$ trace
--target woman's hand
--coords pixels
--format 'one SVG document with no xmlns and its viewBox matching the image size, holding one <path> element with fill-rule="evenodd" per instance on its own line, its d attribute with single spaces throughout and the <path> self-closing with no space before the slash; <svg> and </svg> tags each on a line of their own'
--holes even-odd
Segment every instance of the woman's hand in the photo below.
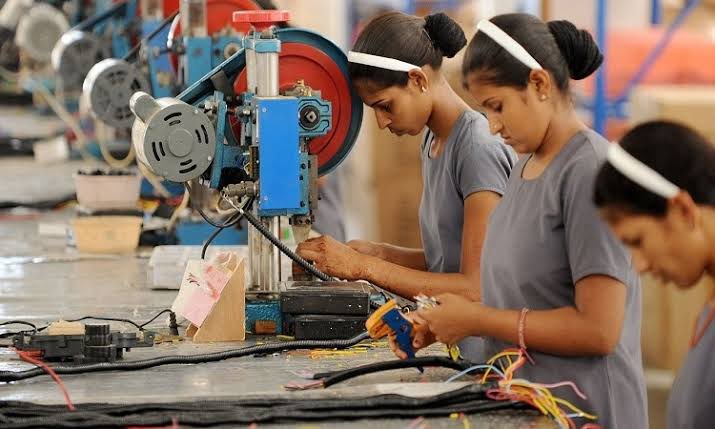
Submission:
<svg viewBox="0 0 715 429">
<path fill-rule="evenodd" d="M 429 329 L 425 320 L 416 313 L 410 313 L 402 315 L 412 323 L 412 346 L 415 353 L 419 350 L 428 346 L 436 342 L 435 337 Z M 407 354 L 397 343 L 394 334 L 389 334 L 388 339 L 390 347 L 395 355 L 399 358 L 404 360 L 408 358 Z"/>
<path fill-rule="evenodd" d="M 482 303 L 471 301 L 458 295 L 450 294 L 444 294 L 435 297 L 439 304 L 435 307 L 418 310 L 416 314 L 425 322 L 436 340 L 447 345 L 452 345 L 469 336 L 474 335 L 477 328 L 472 322 L 482 309 Z"/>
<path fill-rule="evenodd" d="M 329 275 L 346 280 L 359 280 L 364 278 L 364 273 L 367 256 L 346 245 L 341 243 L 329 236 L 322 236 L 317 238 L 311 239 L 299 244 L 297 248 L 297 254 L 302 257 L 314 263 L 317 269 Z"/>
</svg>

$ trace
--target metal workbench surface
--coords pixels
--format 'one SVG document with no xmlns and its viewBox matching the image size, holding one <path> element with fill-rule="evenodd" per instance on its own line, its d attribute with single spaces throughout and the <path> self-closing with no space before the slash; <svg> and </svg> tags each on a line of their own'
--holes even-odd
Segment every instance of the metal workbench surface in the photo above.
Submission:
<svg viewBox="0 0 715 429">
<path fill-rule="evenodd" d="M 72 213 L 64 212 L 18 218 L 4 213 L 0 220 L 0 322 L 15 319 L 41 323 L 90 315 L 127 318 L 142 322 L 171 305 L 176 292 L 150 290 L 147 284 L 147 259 L 139 255 L 85 259 L 66 249 L 65 239 L 40 237 L 37 232 L 38 222 L 48 220 L 61 222 Z M 135 372 L 106 372 L 62 377 L 75 405 L 90 402 L 138 403 L 220 399 L 266 394 L 281 395 L 353 396 L 389 392 L 396 387 L 388 383 L 409 382 L 442 382 L 455 372 L 449 370 L 428 369 L 423 376 L 415 370 L 401 370 L 361 377 L 325 390 L 290 393 L 281 387 L 288 382 L 301 380 L 294 372 L 301 371 L 319 372 L 345 368 L 394 358 L 389 350 L 384 345 L 361 351 L 314 358 L 302 351 L 262 357 L 248 357 L 198 365 L 168 365 Z M 43 376 L 10 384 L 0 384 L 0 400 L 13 400 L 47 404 L 63 403 L 62 394 L 50 377 Z M 555 428 L 551 419 L 517 412 L 496 412 L 467 417 L 473 428 Z M 159 344 L 149 349 L 134 349 L 125 355 L 126 360 L 142 359 L 159 355 L 201 353 L 241 347 L 246 344 L 196 344 L 185 342 Z M 287 425 L 293 427 L 349 428 L 356 427 L 405 428 L 411 419 L 388 419 L 390 420 L 331 422 Z M 0 370 L 22 370 L 30 367 L 6 347 L 0 350 Z M 465 422 L 444 417 L 427 419 L 427 428 L 468 427 Z M 45 175 L 39 179 L 50 185 L 55 178 Z M 161 318 L 149 327 L 166 327 Z M 435 389 L 434 385 L 423 383 L 417 389 Z M 0 159 L 0 173 L 7 161 Z M 43 256 L 62 257 L 42 261 Z M 114 328 L 132 328 L 113 323 Z M 43 176 L 39 168 L 35 174 Z"/>
</svg>

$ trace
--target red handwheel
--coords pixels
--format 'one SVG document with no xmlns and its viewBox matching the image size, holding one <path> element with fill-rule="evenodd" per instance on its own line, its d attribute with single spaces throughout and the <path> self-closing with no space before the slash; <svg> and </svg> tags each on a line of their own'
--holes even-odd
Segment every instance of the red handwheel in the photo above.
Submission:
<svg viewBox="0 0 715 429">
<path fill-rule="evenodd" d="M 279 59 L 279 84 L 281 92 L 291 89 L 298 80 L 302 80 L 314 90 L 319 90 L 322 98 L 331 102 L 332 108 L 332 129 L 324 136 L 312 139 L 309 144 L 309 152 L 318 156 L 319 168 L 329 165 L 341 152 L 350 132 L 353 107 L 353 100 L 351 94 L 351 89 L 345 76 L 339 67 L 331 57 L 317 48 L 302 43 L 283 43 Z M 245 68 L 236 79 L 234 88 L 237 93 L 245 92 L 247 87 L 247 78 Z M 240 135 L 240 127 L 234 127 L 234 134 Z"/>
</svg>

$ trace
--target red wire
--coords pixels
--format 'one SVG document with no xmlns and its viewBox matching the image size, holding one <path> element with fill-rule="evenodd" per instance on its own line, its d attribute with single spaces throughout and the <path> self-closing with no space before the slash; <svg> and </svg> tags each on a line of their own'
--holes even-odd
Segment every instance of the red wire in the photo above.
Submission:
<svg viewBox="0 0 715 429">
<path fill-rule="evenodd" d="M 53 369 L 46 364 L 40 360 L 33 357 L 29 353 L 15 349 L 15 351 L 21 359 L 27 362 L 37 366 L 41 368 L 51 376 L 52 378 L 58 385 L 63 394 L 69 410 L 74 412 L 76 409 L 72 402 L 68 392 L 62 381 L 59 376 L 55 373 Z"/>
</svg>

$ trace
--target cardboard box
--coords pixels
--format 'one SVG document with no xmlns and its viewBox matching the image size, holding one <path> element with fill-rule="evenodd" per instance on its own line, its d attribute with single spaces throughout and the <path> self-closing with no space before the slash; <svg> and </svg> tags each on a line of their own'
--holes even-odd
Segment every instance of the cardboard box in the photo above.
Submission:
<svg viewBox="0 0 715 429">
<path fill-rule="evenodd" d="M 715 86 L 707 86 L 683 85 L 667 86 L 643 86 L 636 89 L 631 97 L 630 116 L 633 125 L 645 121 L 657 119 L 666 119 L 680 122 L 696 129 L 712 142 L 715 142 L 715 122 L 712 115 L 715 110 Z"/>
<path fill-rule="evenodd" d="M 683 24 L 682 29 L 689 31 L 706 35 L 710 37 L 715 30 L 715 1 L 711 0 L 701 0 L 700 4 L 691 11 Z M 670 25 L 678 15 L 684 6 L 684 0 L 674 0 L 663 5 L 662 25 L 666 26 Z"/>
<path fill-rule="evenodd" d="M 715 286 L 712 280 L 705 278 L 699 282 L 697 286 L 688 290 L 681 290 L 670 284 L 666 285 L 650 276 L 643 276 L 641 286 L 643 290 L 642 350 L 645 367 L 678 371 L 689 349 L 689 344 L 692 334 L 695 320 L 702 311 L 708 299 L 712 296 Z"/>
</svg>

